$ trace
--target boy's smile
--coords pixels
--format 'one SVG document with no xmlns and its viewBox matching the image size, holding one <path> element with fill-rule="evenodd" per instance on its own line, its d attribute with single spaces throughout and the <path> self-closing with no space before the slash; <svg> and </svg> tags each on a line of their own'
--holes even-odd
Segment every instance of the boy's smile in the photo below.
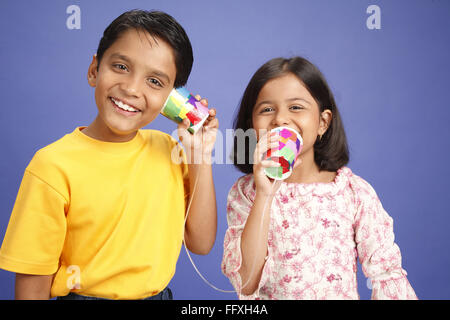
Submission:
<svg viewBox="0 0 450 320">
<path fill-rule="evenodd" d="M 91 125 L 82 131 L 87 135 L 100 140 L 114 142 L 128 141 L 134 137 L 138 129 L 144 127 L 156 118 L 173 87 L 176 76 L 175 58 L 172 48 L 163 40 L 153 37 L 145 31 L 130 29 L 122 33 L 118 38 L 105 52 L 98 67 L 98 61 L 95 55 L 88 71 L 88 83 L 95 88 L 95 98 L 98 110 L 98 115 Z"/>
</svg>

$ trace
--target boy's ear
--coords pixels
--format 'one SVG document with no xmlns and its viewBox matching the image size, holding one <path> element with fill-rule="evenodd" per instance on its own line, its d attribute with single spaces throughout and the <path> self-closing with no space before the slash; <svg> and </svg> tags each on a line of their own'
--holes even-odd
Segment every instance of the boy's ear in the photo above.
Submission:
<svg viewBox="0 0 450 320">
<path fill-rule="evenodd" d="M 88 69 L 88 73 L 87 76 L 89 85 L 93 87 L 96 87 L 97 78 L 98 70 L 97 71 L 98 66 L 98 62 L 96 54 L 94 54 L 93 59 Z"/>
<path fill-rule="evenodd" d="M 319 133 L 318 133 L 321 137 L 326 132 L 331 123 L 332 118 L 333 116 L 332 112 L 328 109 L 325 109 L 320 115 L 320 120 Z"/>
</svg>

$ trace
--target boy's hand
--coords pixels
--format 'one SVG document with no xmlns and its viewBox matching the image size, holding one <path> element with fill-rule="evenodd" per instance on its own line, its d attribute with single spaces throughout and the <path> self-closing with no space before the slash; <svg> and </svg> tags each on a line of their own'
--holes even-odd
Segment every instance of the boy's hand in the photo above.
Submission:
<svg viewBox="0 0 450 320">
<path fill-rule="evenodd" d="M 201 164 L 204 161 L 210 161 L 211 156 L 214 146 L 219 125 L 218 119 L 216 117 L 216 109 L 213 108 L 209 110 L 209 116 L 204 123 L 201 129 L 194 134 L 189 133 L 187 130 L 191 124 L 188 118 L 184 119 L 178 126 L 178 135 L 180 140 L 185 148 L 189 163 Z M 208 103 L 207 99 L 202 99 L 198 94 L 194 97 L 200 101 L 203 105 L 207 107 Z"/>
</svg>

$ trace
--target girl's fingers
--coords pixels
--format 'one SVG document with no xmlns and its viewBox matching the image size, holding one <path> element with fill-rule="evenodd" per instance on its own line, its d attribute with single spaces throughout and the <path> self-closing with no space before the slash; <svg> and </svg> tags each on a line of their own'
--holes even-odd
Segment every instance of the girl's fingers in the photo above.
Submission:
<svg viewBox="0 0 450 320">
<path fill-rule="evenodd" d="M 263 168 L 274 167 L 280 167 L 281 165 L 280 163 L 272 160 L 264 160 L 260 162 L 260 163 Z"/>
<path fill-rule="evenodd" d="M 278 134 L 273 132 L 267 131 L 260 137 L 258 143 L 256 144 L 256 148 L 254 152 L 254 164 L 260 163 L 263 159 L 265 153 L 270 149 L 274 149 L 279 147 L 279 138 Z"/>
<path fill-rule="evenodd" d="M 293 169 L 297 168 L 302 162 L 303 161 L 299 158 L 297 158 L 294 164 L 294 165 Z"/>
</svg>

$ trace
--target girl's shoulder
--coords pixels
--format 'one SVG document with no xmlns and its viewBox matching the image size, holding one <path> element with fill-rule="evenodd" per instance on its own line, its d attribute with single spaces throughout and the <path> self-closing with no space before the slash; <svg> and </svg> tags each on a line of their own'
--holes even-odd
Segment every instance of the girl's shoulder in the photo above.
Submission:
<svg viewBox="0 0 450 320">
<path fill-rule="evenodd" d="M 231 188 L 229 194 L 229 198 L 232 197 L 234 198 L 239 197 L 244 197 L 253 202 L 254 199 L 256 195 L 255 191 L 256 189 L 253 173 L 239 177 L 236 181 Z"/>
<path fill-rule="evenodd" d="M 366 180 L 360 176 L 353 173 L 349 176 L 349 186 L 353 192 L 355 196 L 357 202 L 370 203 L 374 203 L 379 202 L 378 196 L 375 190 L 371 184 Z"/>
</svg>

